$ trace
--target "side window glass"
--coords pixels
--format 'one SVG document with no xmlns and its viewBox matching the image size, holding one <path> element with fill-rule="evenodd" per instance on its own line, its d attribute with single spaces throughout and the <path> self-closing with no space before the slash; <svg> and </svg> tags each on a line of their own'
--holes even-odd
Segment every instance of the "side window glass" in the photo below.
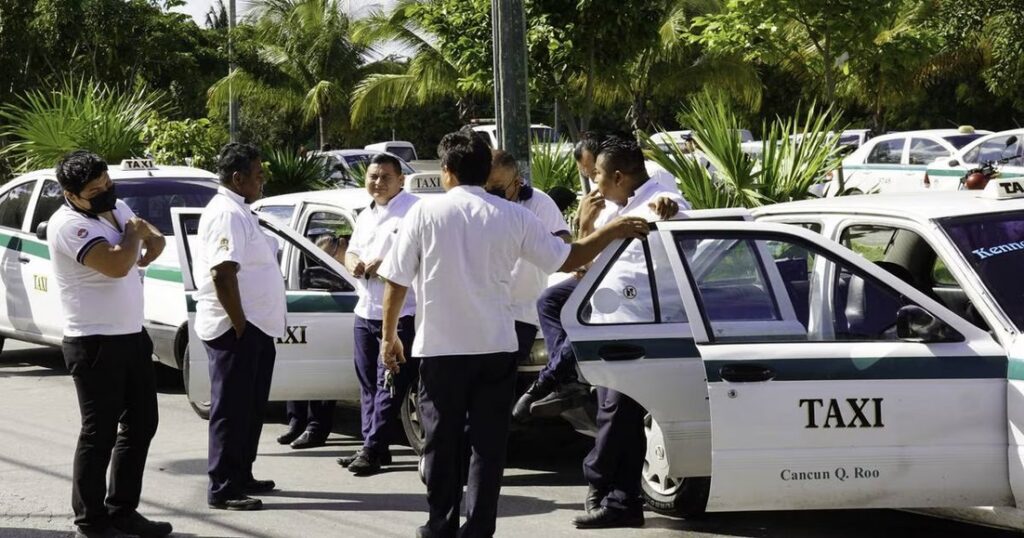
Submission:
<svg viewBox="0 0 1024 538">
<path fill-rule="evenodd" d="M 590 292 L 580 312 L 581 323 L 593 325 L 658 323 L 662 317 L 658 308 L 651 268 L 650 249 L 646 243 L 638 240 L 629 240 L 619 252 L 618 256 L 606 269 Z"/>
<path fill-rule="evenodd" d="M 932 140 L 920 138 L 912 138 L 909 152 L 909 164 L 914 165 L 926 165 L 940 158 L 949 156 L 950 153 L 940 144 Z"/>
<path fill-rule="evenodd" d="M 902 155 L 905 139 L 901 138 L 898 139 L 883 141 L 877 143 L 870 153 L 867 159 L 867 163 L 872 164 L 901 164 Z"/>
<path fill-rule="evenodd" d="M 60 186 L 56 181 L 46 180 L 43 185 L 38 199 L 35 208 L 29 232 L 34 232 L 40 223 L 47 221 L 53 214 L 64 202 L 63 191 Z"/>
<path fill-rule="evenodd" d="M 937 258 L 931 272 L 933 282 L 938 286 L 960 286 L 954 278 L 946 265 L 941 258 Z"/>
<path fill-rule="evenodd" d="M 263 214 L 268 214 L 276 218 L 286 224 L 290 224 L 294 211 L 294 206 L 288 205 L 284 205 L 280 206 L 263 206 L 257 212 Z"/>
<path fill-rule="evenodd" d="M 282 235 L 271 229 L 263 228 L 268 241 L 272 243 L 274 248 L 278 248 L 278 259 L 280 260 L 285 248 L 291 249 L 293 256 L 284 275 L 287 290 L 296 291 L 353 292 L 355 287 L 332 269 L 323 264 L 316 255 Z"/>
<path fill-rule="evenodd" d="M 13 188 L 0 197 L 0 226 L 21 230 L 24 220 L 36 181 L 30 181 Z"/>
<path fill-rule="evenodd" d="M 346 241 L 350 239 L 353 231 L 353 226 L 345 216 L 339 213 L 324 211 L 319 211 L 311 214 L 305 226 L 304 234 L 306 238 L 315 241 L 321 236 L 328 234 L 346 239 Z"/>
<path fill-rule="evenodd" d="M 891 227 L 877 226 L 852 226 L 845 229 L 841 235 L 840 243 L 872 262 L 884 261 L 886 253 L 893 243 L 896 236 L 896 229 Z"/>
<path fill-rule="evenodd" d="M 965 160 L 970 163 L 975 164 L 979 164 L 991 161 L 996 161 L 1002 158 L 1007 147 L 1011 137 L 1007 136 L 1002 136 L 984 142 L 979 147 L 965 155 Z"/>
<path fill-rule="evenodd" d="M 682 244 L 682 253 L 690 266 L 693 280 L 700 294 L 707 317 L 711 323 L 735 321 L 776 321 L 780 319 L 778 307 L 756 251 L 757 246 L 754 241 L 727 239 L 701 240 L 690 248 Z"/>
</svg>

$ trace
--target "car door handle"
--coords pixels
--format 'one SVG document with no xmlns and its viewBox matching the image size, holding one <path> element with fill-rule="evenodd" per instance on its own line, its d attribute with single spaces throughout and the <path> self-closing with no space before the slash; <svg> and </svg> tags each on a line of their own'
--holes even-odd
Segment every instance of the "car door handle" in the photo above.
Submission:
<svg viewBox="0 0 1024 538">
<path fill-rule="evenodd" d="M 29 257 L 25 256 L 19 256 L 18 259 L 19 262 L 23 264 L 28 263 L 32 260 Z"/>
<path fill-rule="evenodd" d="M 600 359 L 607 361 L 615 361 L 636 360 L 644 357 L 646 353 L 645 349 L 641 346 L 629 344 L 623 344 L 617 343 L 615 344 L 608 344 L 601 346 L 598 350 L 598 355 Z"/>
<path fill-rule="evenodd" d="M 731 382 L 757 382 L 770 381 L 775 377 L 776 373 L 772 368 L 755 364 L 729 364 L 721 367 L 719 372 L 722 379 Z"/>
</svg>

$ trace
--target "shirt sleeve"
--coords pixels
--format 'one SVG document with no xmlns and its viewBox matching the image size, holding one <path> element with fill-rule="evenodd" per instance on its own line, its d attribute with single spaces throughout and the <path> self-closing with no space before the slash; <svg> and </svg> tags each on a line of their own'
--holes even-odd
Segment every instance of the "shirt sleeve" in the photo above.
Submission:
<svg viewBox="0 0 1024 538">
<path fill-rule="evenodd" d="M 369 216 L 370 208 L 366 208 L 357 218 L 353 232 L 349 242 L 348 250 L 346 252 L 361 258 L 364 251 L 367 246 L 368 240 L 372 231 Z"/>
<path fill-rule="evenodd" d="M 542 222 L 531 212 L 516 206 L 519 211 L 524 233 L 521 256 L 545 272 L 550 273 L 557 272 L 569 255 L 571 248 L 562 238 L 554 236 Z"/>
<path fill-rule="evenodd" d="M 385 257 L 377 272 L 381 276 L 394 283 L 406 287 L 410 287 L 420 268 L 422 252 L 422 236 L 424 230 L 420 223 L 420 216 L 419 205 L 412 207 L 403 219 L 398 230 L 398 237 L 390 250 Z"/>
<path fill-rule="evenodd" d="M 569 227 L 554 201 L 545 196 L 538 197 L 536 208 L 536 215 L 547 228 L 551 234 L 556 235 L 564 233 L 569 234 Z"/>
<path fill-rule="evenodd" d="M 210 267 L 213 268 L 225 262 L 233 262 L 237 264 L 241 264 L 244 249 L 246 245 L 246 237 L 244 224 L 235 214 L 227 211 L 214 215 L 207 230 L 207 235 L 204 239 L 203 247 Z"/>
<path fill-rule="evenodd" d="M 80 264 L 84 264 L 84 258 L 92 248 L 102 243 L 108 243 L 107 239 L 101 233 L 101 224 L 97 221 L 76 221 L 64 220 L 59 226 L 57 230 L 52 231 L 50 245 L 56 251 L 73 258 Z"/>
</svg>

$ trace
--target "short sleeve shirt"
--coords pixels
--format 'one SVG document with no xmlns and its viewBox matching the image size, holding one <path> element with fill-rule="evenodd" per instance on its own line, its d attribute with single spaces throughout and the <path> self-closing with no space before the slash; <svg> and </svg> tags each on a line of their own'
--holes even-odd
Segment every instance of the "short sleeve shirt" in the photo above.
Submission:
<svg viewBox="0 0 1024 538">
<path fill-rule="evenodd" d="M 355 255 L 363 261 L 368 262 L 385 256 L 395 242 L 401 222 L 411 207 L 418 202 L 420 198 L 401 190 L 386 206 L 372 205 L 361 213 L 357 219 L 347 252 Z M 359 299 L 354 309 L 354 313 L 363 319 L 382 320 L 384 283 L 378 278 L 363 279 L 358 280 L 357 289 Z M 403 317 L 415 315 L 415 292 L 410 290 L 400 315 Z"/>
<path fill-rule="evenodd" d="M 124 223 L 136 216 L 125 202 L 118 200 L 112 213 L 117 226 L 104 219 L 77 210 L 66 204 L 58 209 L 48 222 L 48 239 L 55 276 L 58 286 L 65 323 L 63 335 L 73 337 L 97 335 L 119 335 L 139 333 L 142 329 L 144 316 L 143 275 L 136 265 L 126 276 L 118 278 L 109 277 L 83 264 L 85 257 L 92 249 L 104 244 L 117 245 L 122 241 Z"/>
<path fill-rule="evenodd" d="M 539 326 L 539 320 L 536 303 L 547 284 L 550 272 L 545 272 L 535 265 L 523 259 L 518 259 L 512 272 L 512 282 L 513 316 L 515 320 Z M 535 215 L 552 235 L 569 234 L 568 226 L 562 214 L 552 199 L 546 194 L 538 189 L 534 189 L 532 195 L 529 199 L 519 202 L 521 206 L 527 209 Z"/>
<path fill-rule="evenodd" d="M 456 186 L 442 196 L 422 200 L 411 209 L 402 222 L 397 240 L 379 270 L 380 275 L 397 284 L 414 288 L 416 293 L 416 333 L 412 350 L 412 356 L 475 355 L 514 351 L 518 348 L 512 311 L 511 273 L 518 259 L 522 258 L 548 273 L 559 270 L 572 248 L 560 238 L 553 236 L 534 214 L 519 205 L 489 194 L 478 186 Z"/>
</svg>

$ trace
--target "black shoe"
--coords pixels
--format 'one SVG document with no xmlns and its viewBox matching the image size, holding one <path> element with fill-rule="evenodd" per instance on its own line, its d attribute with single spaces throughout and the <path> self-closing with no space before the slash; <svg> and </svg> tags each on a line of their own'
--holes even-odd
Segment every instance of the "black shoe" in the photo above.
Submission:
<svg viewBox="0 0 1024 538">
<path fill-rule="evenodd" d="M 304 431 L 298 438 L 291 442 L 291 449 L 303 449 L 319 447 L 325 445 L 326 436 L 325 436 L 308 431 Z"/>
<path fill-rule="evenodd" d="M 560 385 L 555 391 L 536 401 L 530 407 L 530 415 L 537 417 L 556 417 L 564 411 L 581 406 L 585 403 L 590 393 L 590 386 L 577 382 L 570 382 Z"/>
<path fill-rule="evenodd" d="M 380 472 L 382 463 L 380 458 L 375 453 L 364 450 L 348 465 L 347 469 L 356 476 L 369 476 Z"/>
<path fill-rule="evenodd" d="M 277 437 L 277 442 L 282 445 L 286 445 L 290 444 L 305 432 L 302 430 L 290 430 L 285 433 Z"/>
<path fill-rule="evenodd" d="M 343 467 L 349 467 L 366 449 L 361 447 L 360 450 L 348 455 L 336 459 L 337 464 Z M 392 462 L 392 456 L 389 449 L 380 453 L 377 458 L 381 465 L 390 465 Z"/>
<path fill-rule="evenodd" d="M 76 529 L 75 538 L 137 538 L 137 535 L 131 534 L 127 534 L 112 527 L 108 527 L 101 530 L 90 530 Z"/>
<path fill-rule="evenodd" d="M 247 494 L 256 494 L 268 492 L 276 489 L 276 483 L 272 480 L 258 480 L 254 479 L 242 487 L 242 490 Z"/>
<path fill-rule="evenodd" d="M 589 514 L 601 508 L 602 502 L 607 495 L 607 491 L 603 489 L 590 485 L 588 487 L 588 491 L 584 501 L 584 507 L 587 514 Z"/>
<path fill-rule="evenodd" d="M 622 528 L 641 527 L 644 525 L 644 516 L 641 508 L 628 510 L 614 509 L 605 507 L 601 507 L 589 513 L 573 519 L 573 525 L 578 529 Z"/>
<path fill-rule="evenodd" d="M 553 383 L 547 382 L 537 378 L 529 387 L 516 403 L 513 409 L 512 415 L 515 420 L 522 422 L 528 420 L 531 415 L 531 408 L 534 403 L 551 393 L 555 388 Z"/>
<path fill-rule="evenodd" d="M 112 527 L 124 533 L 140 536 L 146 538 L 157 538 L 169 535 L 173 530 L 172 526 L 169 522 L 151 521 L 135 511 L 133 511 L 127 515 L 112 517 L 111 522 Z"/>
<path fill-rule="evenodd" d="M 261 510 L 263 505 L 262 500 L 248 497 L 241 497 L 241 498 L 221 500 L 222 501 L 212 501 L 208 503 L 209 507 L 215 509 L 237 511 L 250 511 Z"/>
</svg>

